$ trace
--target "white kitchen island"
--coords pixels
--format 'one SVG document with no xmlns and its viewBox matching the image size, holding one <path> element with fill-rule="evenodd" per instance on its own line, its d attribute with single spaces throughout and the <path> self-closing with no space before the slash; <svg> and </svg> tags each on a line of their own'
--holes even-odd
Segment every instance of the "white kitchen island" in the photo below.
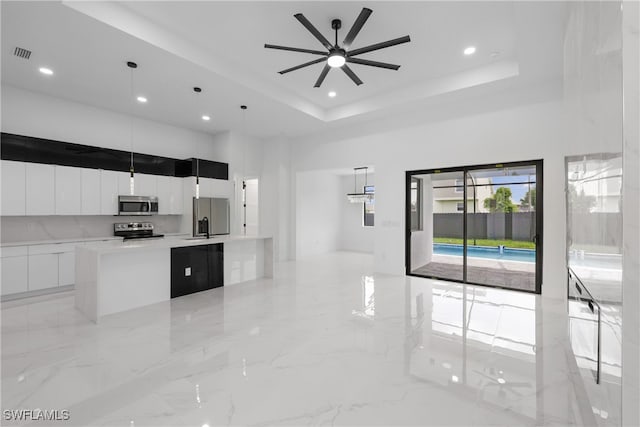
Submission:
<svg viewBox="0 0 640 427">
<path fill-rule="evenodd" d="M 202 245 L 223 244 L 224 287 L 264 277 L 273 277 L 273 241 L 271 237 L 239 236 L 217 236 L 209 239 L 166 238 L 162 239 L 134 240 L 126 242 L 112 241 L 77 247 L 76 256 L 75 306 L 92 321 L 98 322 L 103 316 L 168 300 L 171 298 L 171 249 Z"/>
</svg>

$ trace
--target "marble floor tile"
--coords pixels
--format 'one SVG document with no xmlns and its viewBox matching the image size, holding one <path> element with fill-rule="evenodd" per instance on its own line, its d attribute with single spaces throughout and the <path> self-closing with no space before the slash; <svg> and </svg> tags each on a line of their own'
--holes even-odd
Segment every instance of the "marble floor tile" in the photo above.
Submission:
<svg viewBox="0 0 640 427">
<path fill-rule="evenodd" d="M 524 293 L 410 277 L 373 274 L 373 258 L 362 254 L 336 253 L 296 262 L 278 263 L 274 279 L 264 279 L 226 288 L 220 288 L 105 317 L 97 326 L 75 310 L 72 294 L 2 304 L 2 409 L 67 409 L 71 419 L 50 425 L 102 426 L 327 425 L 602 425 L 585 396 L 584 387 L 568 342 L 566 304 Z M 2 422 L 7 425 L 48 425 L 41 422 Z"/>
</svg>

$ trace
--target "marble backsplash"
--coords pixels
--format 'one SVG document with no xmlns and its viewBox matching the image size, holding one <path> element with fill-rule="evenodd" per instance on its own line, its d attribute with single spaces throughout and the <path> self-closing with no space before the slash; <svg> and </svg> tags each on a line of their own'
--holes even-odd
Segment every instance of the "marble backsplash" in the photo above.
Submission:
<svg viewBox="0 0 640 427">
<path fill-rule="evenodd" d="M 0 218 L 0 242 L 5 243 L 82 238 L 96 238 L 113 236 L 113 224 L 117 222 L 134 222 L 139 221 L 152 222 L 155 227 L 155 232 L 160 234 L 181 232 L 180 228 L 182 215 L 160 215 L 151 217 L 102 215 L 102 216 L 9 216 Z"/>
</svg>

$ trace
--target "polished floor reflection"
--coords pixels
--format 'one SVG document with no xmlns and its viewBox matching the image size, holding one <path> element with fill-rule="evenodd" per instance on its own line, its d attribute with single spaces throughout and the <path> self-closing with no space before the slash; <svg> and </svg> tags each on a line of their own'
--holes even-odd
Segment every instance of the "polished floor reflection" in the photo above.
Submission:
<svg viewBox="0 0 640 427">
<path fill-rule="evenodd" d="M 98 325 L 92 324 L 75 311 L 71 294 L 2 304 L 2 409 L 69 409 L 71 417 L 68 425 L 153 426 L 274 425 L 575 425 L 607 424 L 606 409 L 589 403 L 567 337 L 566 305 L 537 295 L 419 278 L 373 274 L 372 256 L 340 253 L 277 265 L 276 278 L 216 289 L 108 317 Z"/>
<path fill-rule="evenodd" d="M 473 258 L 469 256 L 467 264 L 467 283 L 490 284 L 490 286 L 535 292 L 535 264 L 531 262 L 518 262 L 499 260 Z M 462 263 L 462 257 L 439 255 L 433 255 L 431 262 L 412 270 L 412 274 L 427 277 L 435 277 L 444 279 L 459 280 Z"/>
</svg>

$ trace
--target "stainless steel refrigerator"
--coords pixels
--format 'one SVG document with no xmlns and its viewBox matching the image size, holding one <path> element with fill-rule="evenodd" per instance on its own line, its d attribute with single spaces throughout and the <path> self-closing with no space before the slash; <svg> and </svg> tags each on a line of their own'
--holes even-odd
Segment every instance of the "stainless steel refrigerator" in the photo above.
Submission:
<svg viewBox="0 0 640 427">
<path fill-rule="evenodd" d="M 206 235 L 208 226 L 209 235 L 221 235 L 230 234 L 230 204 L 228 199 L 224 198 L 193 198 L 193 236 L 199 236 Z"/>
</svg>

